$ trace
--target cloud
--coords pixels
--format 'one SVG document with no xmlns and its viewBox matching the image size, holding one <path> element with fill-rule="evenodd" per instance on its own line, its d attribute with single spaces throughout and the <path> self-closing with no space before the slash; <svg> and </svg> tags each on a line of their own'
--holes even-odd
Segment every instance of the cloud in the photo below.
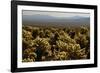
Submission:
<svg viewBox="0 0 100 73">
<path fill-rule="evenodd" d="M 34 11 L 30 10 L 24 10 L 22 11 L 23 15 L 48 15 L 54 17 L 62 18 L 65 17 L 63 18 L 68 17 L 72 17 L 76 16 L 83 17 L 90 17 L 90 14 L 88 13 L 83 13 L 69 12 L 57 12 L 49 11 L 51 12 L 47 11 L 36 11 L 32 10 Z"/>
</svg>

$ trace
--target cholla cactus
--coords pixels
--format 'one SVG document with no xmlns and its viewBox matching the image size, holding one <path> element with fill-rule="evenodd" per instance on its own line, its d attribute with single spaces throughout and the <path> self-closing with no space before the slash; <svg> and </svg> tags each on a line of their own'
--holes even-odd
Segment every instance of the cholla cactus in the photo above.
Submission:
<svg viewBox="0 0 100 73">
<path fill-rule="evenodd" d="M 23 29 L 22 31 L 22 35 L 25 40 L 27 40 L 27 41 L 32 39 L 32 33 L 29 31 L 27 31 Z"/>
<path fill-rule="evenodd" d="M 26 49 L 25 51 L 24 49 L 23 58 L 23 62 L 31 62 L 35 61 L 35 60 L 37 57 L 36 53 L 32 51 L 34 50 L 31 49 Z"/>
<path fill-rule="evenodd" d="M 38 45 L 36 46 L 40 46 L 44 48 L 42 49 L 50 49 L 51 48 L 49 42 L 48 43 L 49 39 L 47 38 L 37 38 L 33 41 Z"/>
<path fill-rule="evenodd" d="M 84 47 L 83 49 L 77 50 L 76 54 L 78 59 L 86 59 L 87 58 L 86 49 Z"/>
<path fill-rule="evenodd" d="M 68 49 L 68 44 L 60 40 L 56 41 L 57 47 L 60 49 L 58 50 L 65 51 Z"/>
<path fill-rule="evenodd" d="M 21 61 L 23 62 L 33 62 L 33 59 L 27 58 L 26 58 Z"/>
<path fill-rule="evenodd" d="M 69 44 L 69 49 L 68 50 L 70 57 L 70 59 L 86 59 L 87 58 L 86 49 L 84 47 L 82 50 L 79 44 Z"/>
<path fill-rule="evenodd" d="M 60 35 L 58 38 L 58 40 L 60 40 L 67 43 L 74 43 L 75 44 L 76 43 L 75 40 L 70 38 L 70 36 L 67 36 L 69 35 L 64 33 L 64 35 Z"/>
<path fill-rule="evenodd" d="M 40 27 L 36 27 L 24 25 L 22 29 L 22 42 L 23 46 L 22 44 L 23 51 L 22 55 L 23 53 L 22 57 L 23 55 L 22 59 L 23 58 L 22 62 L 28 62 L 43 61 L 60 60 L 73 60 L 86 59 L 90 58 L 90 32 L 88 27 L 82 27 L 84 26 L 75 28 L 68 27 L 66 28 L 52 28 L 50 27 L 46 28 Z"/>
<path fill-rule="evenodd" d="M 33 27 L 31 26 L 24 26 L 24 24 L 22 28 L 27 31 L 32 32 L 33 31 Z"/>
<path fill-rule="evenodd" d="M 68 60 L 69 58 L 69 53 L 67 52 L 61 51 L 63 52 L 59 52 L 58 55 L 57 55 L 59 60 Z"/>
<path fill-rule="evenodd" d="M 85 47 L 89 46 L 89 44 L 90 40 L 89 41 L 90 38 L 89 37 L 90 36 L 82 34 L 79 33 L 77 37 L 75 37 L 76 42 L 79 44 L 80 44 L 81 48 L 85 48 Z M 88 36 L 88 38 L 87 40 L 87 36 Z"/>
<path fill-rule="evenodd" d="M 87 34 L 88 30 L 88 28 L 87 28 L 83 26 L 82 25 L 80 32 L 82 34 Z"/>
<path fill-rule="evenodd" d="M 52 34 L 51 30 L 48 29 L 44 31 L 46 37 L 52 37 L 53 34 Z"/>
</svg>

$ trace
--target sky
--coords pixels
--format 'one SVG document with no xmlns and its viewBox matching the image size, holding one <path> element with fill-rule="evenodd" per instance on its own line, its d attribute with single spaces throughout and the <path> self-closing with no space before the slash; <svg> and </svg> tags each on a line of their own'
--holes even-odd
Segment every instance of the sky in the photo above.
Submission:
<svg viewBox="0 0 100 73">
<path fill-rule="evenodd" d="M 88 13 L 81 13 L 69 12 L 55 12 L 51 11 L 53 12 L 41 11 L 28 10 L 23 10 L 22 13 L 24 15 L 48 15 L 53 17 L 57 17 L 61 18 L 66 17 L 71 17 L 78 16 L 85 17 L 89 17 L 91 15 Z"/>
</svg>

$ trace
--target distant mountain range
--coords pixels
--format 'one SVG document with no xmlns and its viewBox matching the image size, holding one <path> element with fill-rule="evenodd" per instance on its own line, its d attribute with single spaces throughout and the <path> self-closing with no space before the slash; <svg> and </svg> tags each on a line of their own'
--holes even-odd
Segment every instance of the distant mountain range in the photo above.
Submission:
<svg viewBox="0 0 100 73">
<path fill-rule="evenodd" d="M 90 18 L 88 17 L 75 16 L 71 17 L 55 17 L 47 15 L 42 15 L 39 14 L 35 15 L 23 15 L 22 19 L 23 23 L 24 24 L 28 24 L 35 25 L 40 24 L 38 25 L 46 26 L 50 24 L 51 26 L 53 23 L 53 26 L 57 26 L 55 25 L 60 26 L 64 26 L 69 25 L 74 26 L 78 25 L 76 26 L 81 25 L 89 25 L 90 23 Z"/>
</svg>

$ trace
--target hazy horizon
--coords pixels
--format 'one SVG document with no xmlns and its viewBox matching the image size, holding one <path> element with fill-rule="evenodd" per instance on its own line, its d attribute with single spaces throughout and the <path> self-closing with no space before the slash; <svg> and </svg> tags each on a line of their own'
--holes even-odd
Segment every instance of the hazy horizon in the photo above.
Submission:
<svg viewBox="0 0 100 73">
<path fill-rule="evenodd" d="M 23 24 L 33 24 L 31 25 L 37 24 L 41 25 L 41 24 L 45 26 L 46 25 L 52 24 L 51 25 L 53 24 L 54 27 L 54 24 L 58 24 L 59 27 L 59 25 L 62 26 L 66 26 L 66 24 L 75 25 L 75 26 L 78 25 L 89 25 L 90 23 L 90 14 L 88 13 L 81 13 L 67 12 L 55 12 L 51 11 L 53 12 L 49 11 L 51 12 L 47 11 L 36 11 L 32 10 L 34 11 L 27 10 L 23 10 L 22 13 L 22 20 Z"/>
</svg>

